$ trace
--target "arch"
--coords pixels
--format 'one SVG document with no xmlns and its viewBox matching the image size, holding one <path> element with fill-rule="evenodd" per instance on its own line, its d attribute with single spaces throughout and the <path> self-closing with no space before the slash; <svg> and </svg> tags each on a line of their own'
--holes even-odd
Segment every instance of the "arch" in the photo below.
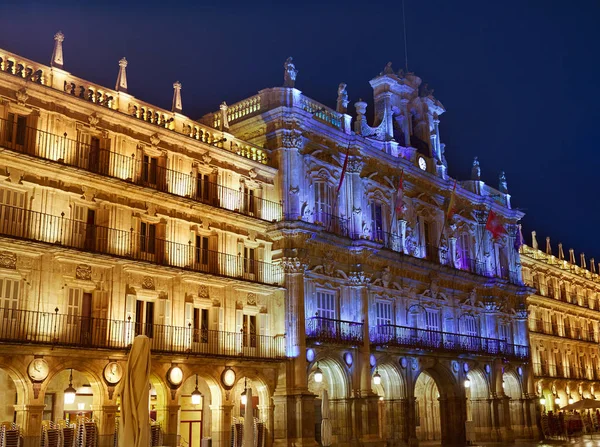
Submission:
<svg viewBox="0 0 600 447">
<path fill-rule="evenodd" d="M 417 438 L 420 442 L 435 441 L 440 441 L 442 437 L 440 405 L 439 401 L 441 394 L 435 379 L 427 372 L 424 371 L 419 374 L 415 383 L 415 388 L 414 392 L 415 398 L 415 412 L 416 432 Z"/>
<path fill-rule="evenodd" d="M 467 439 L 472 440 L 491 440 L 492 414 L 492 409 L 490 405 L 491 385 L 491 379 L 481 368 L 474 368 L 468 372 L 467 376 L 470 381 L 470 387 L 465 389 L 466 398 L 467 435 Z"/>
<path fill-rule="evenodd" d="M 373 388 L 376 393 L 385 400 L 393 400 L 406 398 L 406 382 L 398 366 L 391 362 L 387 362 L 381 364 L 376 367 L 377 372 L 381 375 L 381 384 L 377 385 L 373 384 Z"/>
<path fill-rule="evenodd" d="M 322 390 L 326 388 L 330 399 L 340 399 L 348 397 L 351 388 L 350 379 L 342 362 L 336 359 L 330 358 L 320 359 L 309 366 L 309 373 L 308 386 L 309 390 L 318 396 L 322 396 Z M 323 379 L 320 384 L 315 381 L 314 375 L 317 368 L 317 363 L 323 374 Z"/>
<path fill-rule="evenodd" d="M 55 372 L 50 376 L 45 384 L 44 395 L 49 394 L 54 395 L 51 418 L 53 420 L 68 419 L 72 423 L 77 415 L 82 414 L 88 417 L 92 417 L 104 400 L 102 394 L 101 387 L 94 383 L 89 374 L 74 367 Z M 65 389 L 70 386 L 75 389 L 77 393 L 74 402 L 66 402 Z"/>
<path fill-rule="evenodd" d="M 43 383 L 41 391 L 45 394 L 54 379 L 62 381 L 69 376 L 69 371 L 77 372 L 84 375 L 92 389 L 93 401 L 92 405 L 99 407 L 105 404 L 108 399 L 108 389 L 104 381 L 101 376 L 104 365 L 100 365 L 95 362 L 85 361 L 81 359 L 62 358 L 54 363 L 50 363 L 50 369 L 48 377 Z"/>
<path fill-rule="evenodd" d="M 16 396 L 17 397 L 16 404 L 18 405 L 22 405 L 33 400 L 31 390 L 31 382 L 24 372 L 27 366 L 23 364 L 22 369 L 15 367 L 11 361 L 10 356 L 8 360 L 3 357 L 0 357 L 0 368 L 12 382 L 15 388 Z"/>
</svg>

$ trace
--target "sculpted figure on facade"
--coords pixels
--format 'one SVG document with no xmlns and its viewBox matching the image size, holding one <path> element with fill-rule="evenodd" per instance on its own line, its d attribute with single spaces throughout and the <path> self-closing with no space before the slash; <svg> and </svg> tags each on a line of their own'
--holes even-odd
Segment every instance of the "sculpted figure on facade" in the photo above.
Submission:
<svg viewBox="0 0 600 447">
<path fill-rule="evenodd" d="M 347 110 L 347 107 L 349 103 L 348 94 L 346 90 L 346 83 L 340 83 L 338 87 L 337 105 L 336 110 L 337 112 L 346 114 Z"/>
<path fill-rule="evenodd" d="M 298 71 L 295 67 L 292 57 L 288 57 L 284 64 L 284 87 L 295 88 L 295 82 L 297 75 Z"/>
</svg>

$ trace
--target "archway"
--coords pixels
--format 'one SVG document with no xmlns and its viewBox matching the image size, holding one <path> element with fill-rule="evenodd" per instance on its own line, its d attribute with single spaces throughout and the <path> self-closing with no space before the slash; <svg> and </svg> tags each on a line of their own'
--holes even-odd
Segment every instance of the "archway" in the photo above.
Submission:
<svg viewBox="0 0 600 447">
<path fill-rule="evenodd" d="M 83 417 L 91 419 L 94 417 L 94 408 L 98 408 L 102 401 L 101 393 L 102 389 L 94 378 L 85 373 L 75 369 L 64 369 L 53 376 L 46 387 L 44 398 L 45 407 L 44 412 L 44 419 L 53 421 L 64 420 L 70 423 L 75 423 L 78 417 Z"/>
<path fill-rule="evenodd" d="M 380 376 L 380 382 L 378 385 L 372 378 L 372 389 L 379 397 L 378 408 L 379 436 L 390 444 L 394 444 L 400 441 L 407 438 L 405 419 L 406 421 L 408 410 L 408 403 L 406 399 L 406 384 L 404 379 L 397 366 L 392 363 L 384 363 L 379 365 L 375 369 Z"/>
<path fill-rule="evenodd" d="M 2 369 L 0 369 L 0 422 L 17 422 L 17 415 L 15 411 L 15 405 L 18 404 L 19 397 L 16 384 L 10 376 L 9 373 Z"/>
<path fill-rule="evenodd" d="M 258 439 L 259 444 L 268 437 L 269 430 L 271 427 L 270 406 L 271 398 L 269 389 L 266 383 L 262 378 L 255 376 L 241 376 L 230 392 L 230 398 L 233 403 L 232 420 L 234 426 L 233 437 L 241 436 L 243 432 L 243 423 L 246 416 L 247 412 L 251 406 L 255 421 L 256 439 Z M 248 390 L 251 390 L 252 399 L 248 399 Z M 237 444 L 238 440 L 231 440 Z"/>
<path fill-rule="evenodd" d="M 486 374 L 479 370 L 470 370 L 467 375 L 465 390 L 466 400 L 466 435 L 467 441 L 488 441 L 492 439 L 492 415 L 489 397 L 490 397 L 488 380 Z"/>
<path fill-rule="evenodd" d="M 179 431 L 181 438 L 188 447 L 201 447 L 201 439 L 210 436 L 211 430 L 212 415 L 210 408 L 212 401 L 211 391 L 209 386 L 203 378 L 194 374 L 187 379 L 182 385 L 179 395 L 180 414 Z"/>
<path fill-rule="evenodd" d="M 422 372 L 419 376 L 415 384 L 415 421 L 417 438 L 420 442 L 429 441 L 441 441 L 442 437 L 441 429 L 440 410 L 440 394 L 438 386 L 433 377 L 426 372 Z"/>
<path fill-rule="evenodd" d="M 523 394 L 520 380 L 518 376 L 515 372 L 511 371 L 503 373 L 503 380 L 502 384 L 504 393 L 509 399 L 509 407 L 510 421 L 515 437 L 523 437 L 527 436 L 526 417 L 526 411 L 522 397 Z"/>
<path fill-rule="evenodd" d="M 333 434 L 332 439 L 334 445 L 349 439 L 351 431 L 348 422 L 348 416 L 350 409 L 350 405 L 347 400 L 349 385 L 349 380 L 344 366 L 338 361 L 330 358 L 326 358 L 312 364 L 309 371 L 308 384 L 308 389 L 317 396 L 314 401 L 315 439 L 320 443 L 321 435 L 322 407 L 322 402 L 323 390 L 327 390 L 329 401 L 330 419 Z M 319 371 L 322 378 L 319 379 Z"/>
</svg>

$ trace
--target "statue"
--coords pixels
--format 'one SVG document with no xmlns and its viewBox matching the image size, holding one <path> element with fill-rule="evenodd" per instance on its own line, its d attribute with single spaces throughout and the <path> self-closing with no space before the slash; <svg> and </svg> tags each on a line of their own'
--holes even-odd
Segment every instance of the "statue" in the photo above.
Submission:
<svg viewBox="0 0 600 447">
<path fill-rule="evenodd" d="M 294 88 L 296 78 L 298 71 L 295 67 L 292 57 L 288 57 L 284 64 L 284 87 Z"/>
<path fill-rule="evenodd" d="M 479 162 L 477 157 L 475 157 L 473 163 L 471 173 L 471 180 L 480 180 L 481 176 L 481 171 Z"/>
<path fill-rule="evenodd" d="M 393 69 L 392 66 L 392 62 L 388 62 L 385 67 L 383 73 L 384 75 L 389 74 L 395 74 Z"/>
<path fill-rule="evenodd" d="M 505 193 L 507 193 L 508 192 L 506 176 L 504 171 L 502 171 L 499 176 L 499 188 L 500 192 Z"/>
<path fill-rule="evenodd" d="M 434 90 L 429 88 L 427 83 L 426 83 L 423 85 L 422 86 L 418 96 L 423 97 L 428 97 L 433 96 Z"/>
<path fill-rule="evenodd" d="M 340 113 L 346 113 L 348 104 L 349 103 L 348 96 L 346 89 L 347 85 L 344 83 L 340 83 L 338 87 L 338 91 L 337 104 L 336 111 Z"/>
</svg>

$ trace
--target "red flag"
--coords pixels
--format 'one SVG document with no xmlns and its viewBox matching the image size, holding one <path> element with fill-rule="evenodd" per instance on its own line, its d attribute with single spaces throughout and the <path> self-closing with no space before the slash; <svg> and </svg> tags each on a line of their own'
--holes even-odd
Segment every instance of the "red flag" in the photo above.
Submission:
<svg viewBox="0 0 600 447">
<path fill-rule="evenodd" d="M 339 195 L 339 193 L 343 183 L 345 176 L 347 168 L 349 157 L 349 153 L 350 145 L 348 145 L 345 160 L 342 169 L 340 180 L 336 193 L 336 199 Z"/>
<path fill-rule="evenodd" d="M 402 169 L 401 174 L 399 180 L 395 203 L 395 209 L 396 215 L 400 215 L 402 213 L 403 205 L 403 171 Z"/>
<path fill-rule="evenodd" d="M 501 235 L 507 233 L 504 227 L 501 222 L 499 217 L 494 211 L 490 210 L 488 216 L 488 218 L 485 229 L 491 232 L 494 239 L 498 239 Z"/>
<path fill-rule="evenodd" d="M 455 191 L 456 193 L 456 181 L 455 179 L 454 186 L 454 187 L 450 197 L 446 214 L 446 221 L 447 221 L 452 218 L 452 217 L 456 212 L 457 211 L 456 206 Z"/>
</svg>

